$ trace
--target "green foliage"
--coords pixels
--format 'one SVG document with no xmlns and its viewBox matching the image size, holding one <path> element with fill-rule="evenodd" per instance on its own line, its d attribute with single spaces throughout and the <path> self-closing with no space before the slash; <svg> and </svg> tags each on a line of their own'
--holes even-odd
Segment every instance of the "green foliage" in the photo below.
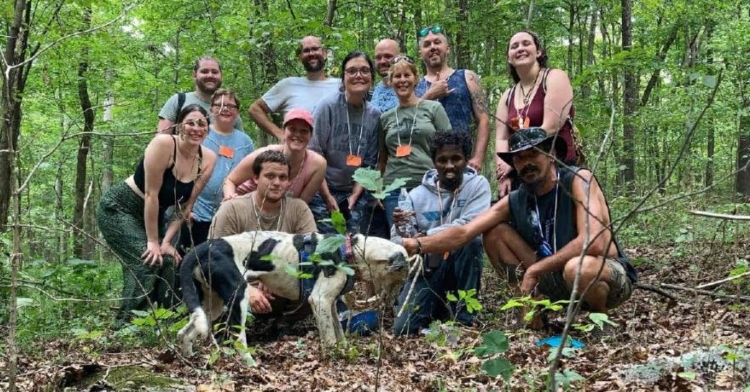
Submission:
<svg viewBox="0 0 750 392">
<path fill-rule="evenodd" d="M 398 189 L 406 185 L 406 180 L 402 178 L 398 178 L 386 186 L 384 186 L 384 182 L 380 172 L 376 170 L 360 168 L 355 171 L 353 178 L 354 180 L 366 189 L 371 192 L 373 197 L 380 200 L 384 199 L 388 193 L 396 189 Z"/>
<path fill-rule="evenodd" d="M 467 291 L 463 290 L 458 290 L 458 298 L 453 293 L 449 292 L 445 295 L 449 302 L 459 303 L 463 303 L 469 313 L 473 313 L 481 311 L 483 307 L 476 297 L 476 289 L 471 289 Z"/>
<path fill-rule="evenodd" d="M 583 381 L 585 379 L 581 375 L 574 371 L 569 369 L 565 369 L 556 373 L 555 378 L 556 382 L 562 385 L 563 389 L 566 390 L 570 389 L 572 383 L 579 381 Z"/>
<path fill-rule="evenodd" d="M 604 330 L 605 323 L 614 327 L 618 326 L 618 324 L 610 320 L 607 314 L 601 313 L 593 313 L 589 313 L 588 317 L 591 323 L 574 323 L 573 326 L 576 329 L 583 332 L 592 332 L 597 326 L 600 330 Z"/>
<path fill-rule="evenodd" d="M 502 331 L 493 330 L 483 335 L 483 345 L 475 348 L 475 356 L 485 359 L 482 365 L 481 369 L 492 377 L 501 376 L 507 382 L 509 382 L 514 370 L 512 364 L 505 358 L 498 356 L 505 353 L 509 348 L 509 343 L 507 337 Z"/>
<path fill-rule="evenodd" d="M 569 301 L 564 300 L 552 302 L 546 298 L 537 301 L 530 296 L 524 296 L 519 298 L 510 298 L 501 308 L 503 311 L 515 308 L 528 308 L 529 310 L 524 316 L 524 320 L 528 322 L 532 320 L 536 313 L 540 310 L 558 311 L 562 310 Z"/>
</svg>

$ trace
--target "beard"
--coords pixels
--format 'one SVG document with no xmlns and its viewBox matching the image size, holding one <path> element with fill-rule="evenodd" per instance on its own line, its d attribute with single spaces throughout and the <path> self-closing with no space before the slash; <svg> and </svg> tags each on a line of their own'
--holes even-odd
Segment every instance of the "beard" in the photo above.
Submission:
<svg viewBox="0 0 750 392">
<path fill-rule="evenodd" d="M 206 86 L 205 82 L 200 81 L 196 81 L 196 88 L 205 94 L 210 96 L 211 95 L 217 90 L 221 87 L 223 81 L 219 80 L 215 82 L 215 86 L 210 88 Z"/>
<path fill-rule="evenodd" d="M 304 68 L 306 72 L 317 72 L 321 70 L 325 67 L 326 62 L 327 61 L 321 58 L 317 58 L 317 65 L 313 65 L 308 61 L 303 61 L 302 63 Z"/>
<path fill-rule="evenodd" d="M 456 172 L 456 176 L 452 178 L 445 178 L 445 176 L 441 176 L 439 179 L 440 183 L 440 187 L 452 191 L 457 189 L 461 185 L 462 181 L 462 176 Z"/>
<path fill-rule="evenodd" d="M 542 170 L 537 166 L 532 164 L 526 166 L 519 172 L 519 176 L 522 182 L 533 189 L 535 189 L 543 183 L 543 179 L 540 174 Z M 533 173 L 537 173 L 536 178 L 530 181 L 526 180 L 526 176 Z"/>
</svg>

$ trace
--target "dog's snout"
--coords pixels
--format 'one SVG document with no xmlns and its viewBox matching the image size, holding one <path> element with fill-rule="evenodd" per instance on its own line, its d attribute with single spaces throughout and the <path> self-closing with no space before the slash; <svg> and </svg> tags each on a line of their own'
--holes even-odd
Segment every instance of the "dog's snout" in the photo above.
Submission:
<svg viewBox="0 0 750 392">
<path fill-rule="evenodd" d="M 398 252 L 399 253 L 395 253 L 389 257 L 389 266 L 391 271 L 398 271 L 408 265 L 406 257 L 402 253 Z"/>
</svg>

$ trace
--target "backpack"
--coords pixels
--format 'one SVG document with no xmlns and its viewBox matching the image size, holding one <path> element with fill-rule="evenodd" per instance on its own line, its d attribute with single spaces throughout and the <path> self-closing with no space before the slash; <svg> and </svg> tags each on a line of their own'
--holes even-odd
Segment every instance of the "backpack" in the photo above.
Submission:
<svg viewBox="0 0 750 392">
<path fill-rule="evenodd" d="M 573 164 L 577 166 L 583 166 L 586 162 L 584 151 L 583 142 L 578 129 L 570 116 L 569 115 L 566 121 L 570 124 L 572 140 L 576 156 L 576 160 Z M 545 96 L 547 92 L 546 82 L 550 69 L 546 68 L 542 77 L 542 86 Z M 506 98 L 505 106 L 509 108 L 511 97 L 514 95 L 517 83 L 512 86 L 511 90 Z"/>
</svg>

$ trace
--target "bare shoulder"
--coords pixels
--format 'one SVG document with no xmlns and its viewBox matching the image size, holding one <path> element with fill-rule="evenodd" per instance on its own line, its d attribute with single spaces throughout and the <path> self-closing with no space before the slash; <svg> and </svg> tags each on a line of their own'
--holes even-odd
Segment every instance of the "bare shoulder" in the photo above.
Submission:
<svg viewBox="0 0 750 392">
<path fill-rule="evenodd" d="M 480 76 L 475 72 L 471 70 L 467 69 L 465 71 L 465 79 L 467 83 L 470 87 L 475 86 L 480 86 Z"/>
<path fill-rule="evenodd" d="M 316 152 L 313 151 L 308 149 L 307 151 L 308 157 L 308 158 L 315 167 L 321 167 L 325 168 L 327 166 L 327 162 L 324 157 Z"/>
<path fill-rule="evenodd" d="M 550 68 L 547 77 L 548 84 L 550 82 L 556 83 L 554 82 L 565 82 L 570 83 L 569 77 L 567 73 L 563 70 L 554 68 Z"/>
</svg>

